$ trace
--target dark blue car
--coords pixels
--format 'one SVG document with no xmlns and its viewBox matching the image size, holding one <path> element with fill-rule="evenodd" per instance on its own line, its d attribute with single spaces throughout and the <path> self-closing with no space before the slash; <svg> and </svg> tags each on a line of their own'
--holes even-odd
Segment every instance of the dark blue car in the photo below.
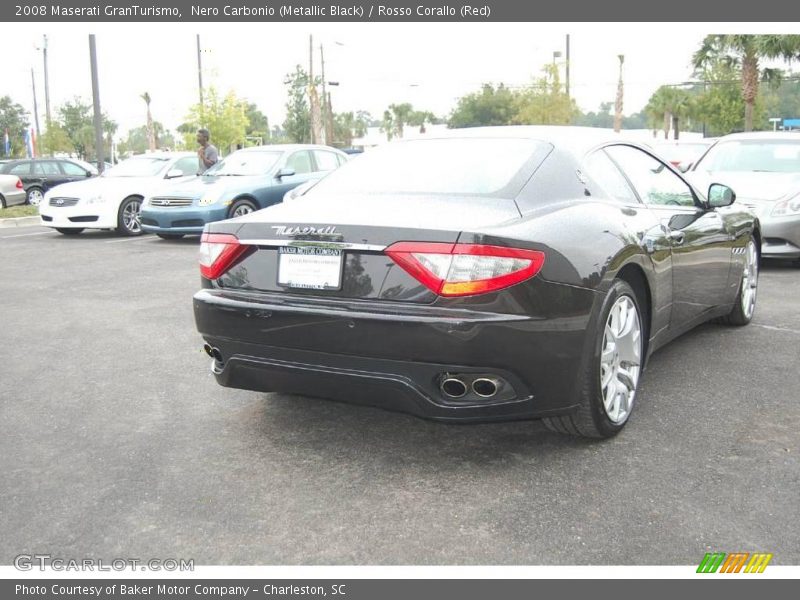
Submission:
<svg viewBox="0 0 800 600">
<path fill-rule="evenodd" d="M 238 150 L 228 156 L 201 176 L 188 180 L 165 185 L 144 201 L 141 213 L 142 231 L 155 233 L 164 239 L 176 239 L 188 234 L 200 234 L 207 223 L 243 215 L 280 202 L 288 191 L 312 179 L 318 179 L 347 161 L 347 155 L 331 147 L 312 145 L 269 145 Z"/>
</svg>

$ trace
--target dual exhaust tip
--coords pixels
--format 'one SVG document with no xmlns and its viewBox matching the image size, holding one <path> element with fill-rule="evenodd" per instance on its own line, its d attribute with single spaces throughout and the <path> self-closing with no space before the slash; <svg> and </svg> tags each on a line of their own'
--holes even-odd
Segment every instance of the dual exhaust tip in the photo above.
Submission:
<svg viewBox="0 0 800 600">
<path fill-rule="evenodd" d="M 203 348 L 207 355 L 212 358 L 219 363 L 223 363 L 223 357 L 220 350 L 218 348 L 210 346 L 209 344 L 204 344 Z"/>
<path fill-rule="evenodd" d="M 500 388 L 500 381 L 494 378 L 488 377 L 479 377 L 475 379 L 469 384 L 461 377 L 457 376 L 446 376 L 441 380 L 440 388 L 443 394 L 449 398 L 456 399 L 464 397 L 470 390 L 476 395 L 482 398 L 491 398 L 495 396 Z"/>
</svg>

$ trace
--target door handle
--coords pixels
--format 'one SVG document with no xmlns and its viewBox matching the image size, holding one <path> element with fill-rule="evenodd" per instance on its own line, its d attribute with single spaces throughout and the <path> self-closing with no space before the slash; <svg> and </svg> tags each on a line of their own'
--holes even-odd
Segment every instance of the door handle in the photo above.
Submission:
<svg viewBox="0 0 800 600">
<path fill-rule="evenodd" d="M 685 240 L 685 232 L 678 230 L 673 230 L 668 233 L 668 237 L 676 244 L 682 244 Z"/>
</svg>

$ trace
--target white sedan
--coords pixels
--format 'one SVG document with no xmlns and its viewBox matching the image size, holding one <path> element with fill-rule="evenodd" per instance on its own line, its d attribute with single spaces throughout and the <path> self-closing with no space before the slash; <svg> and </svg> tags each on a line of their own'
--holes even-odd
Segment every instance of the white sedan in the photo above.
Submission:
<svg viewBox="0 0 800 600">
<path fill-rule="evenodd" d="M 140 211 L 143 199 L 154 189 L 168 180 L 197 176 L 198 160 L 196 153 L 178 153 L 154 153 L 132 157 L 107 170 L 99 177 L 63 184 L 47 192 L 39 206 L 39 211 L 43 226 L 51 227 L 63 234 L 78 234 L 87 228 L 96 229 L 114 229 L 125 235 L 141 235 Z"/>
</svg>

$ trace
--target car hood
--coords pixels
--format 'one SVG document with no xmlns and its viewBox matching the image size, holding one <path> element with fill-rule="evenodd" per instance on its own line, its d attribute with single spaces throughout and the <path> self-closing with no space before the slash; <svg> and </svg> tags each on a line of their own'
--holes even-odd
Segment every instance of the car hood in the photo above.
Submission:
<svg viewBox="0 0 800 600">
<path fill-rule="evenodd" d="M 154 193 L 158 195 L 167 195 L 176 197 L 197 199 L 207 196 L 221 196 L 234 190 L 247 189 L 251 190 L 258 186 L 263 186 L 268 176 L 199 176 L 162 186 Z"/>
<path fill-rule="evenodd" d="M 692 171 L 689 178 L 701 191 L 706 192 L 710 183 L 722 183 L 733 189 L 736 194 L 737 198 L 750 201 L 766 201 L 771 202 L 800 191 L 800 173 L 733 172 L 725 171 L 699 171 Z"/>
<path fill-rule="evenodd" d="M 145 194 L 155 186 L 164 181 L 161 177 L 93 177 L 83 180 L 61 184 L 52 190 L 49 194 L 65 197 L 75 197 L 82 198 L 100 195 L 116 195 Z"/>
</svg>

